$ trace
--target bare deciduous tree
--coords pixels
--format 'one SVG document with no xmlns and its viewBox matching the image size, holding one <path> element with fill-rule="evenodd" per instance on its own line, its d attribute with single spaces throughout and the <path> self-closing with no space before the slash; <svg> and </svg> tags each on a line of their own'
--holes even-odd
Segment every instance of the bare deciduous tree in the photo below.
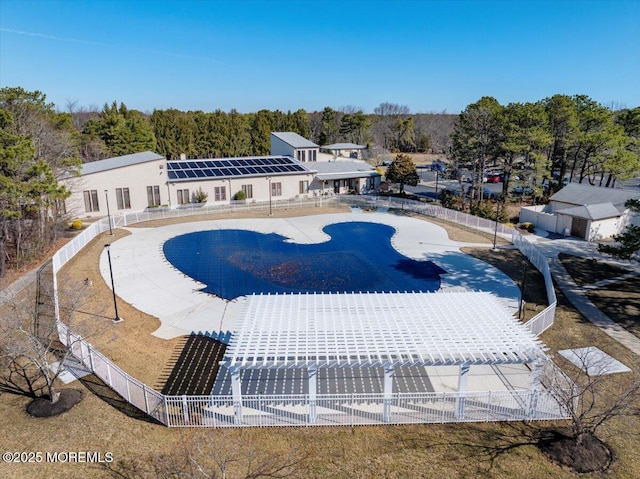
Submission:
<svg viewBox="0 0 640 479">
<path fill-rule="evenodd" d="M 556 461 L 564 464 L 580 472 L 587 472 L 606 469 L 611 459 L 606 443 L 599 436 L 605 437 L 624 432 L 613 426 L 619 422 L 614 420 L 637 416 L 640 412 L 640 378 L 637 373 L 627 372 L 612 374 L 610 357 L 601 358 L 599 351 L 595 348 L 584 348 L 575 352 L 574 362 L 578 367 L 568 366 L 565 374 L 555 371 L 545 375 L 543 382 L 550 391 L 558 404 L 569 416 L 568 432 L 555 428 L 542 434 L 540 445 L 542 449 Z"/>
<path fill-rule="evenodd" d="M 60 399 L 58 381 L 65 368 L 65 362 L 70 359 L 73 343 L 65 345 L 60 340 L 54 313 L 52 282 L 41 280 L 12 297 L 4 299 L 4 304 L 0 305 L 0 392 L 25 396 L 34 399 L 47 399 L 52 406 Z M 91 322 L 76 323 L 77 312 L 82 310 L 87 297 L 85 290 L 87 286 L 68 285 L 61 294 L 60 315 L 66 324 L 73 324 L 74 329 L 81 331 L 84 337 L 89 335 L 88 328 L 95 329 L 95 325 L 87 326 Z"/>
</svg>

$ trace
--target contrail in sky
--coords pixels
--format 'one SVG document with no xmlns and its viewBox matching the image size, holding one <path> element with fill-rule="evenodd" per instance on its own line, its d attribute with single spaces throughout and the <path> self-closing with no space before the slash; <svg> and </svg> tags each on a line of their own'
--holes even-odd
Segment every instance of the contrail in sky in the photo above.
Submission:
<svg viewBox="0 0 640 479">
<path fill-rule="evenodd" d="M 66 42 L 100 46 L 112 48 L 121 48 L 116 45 L 100 42 L 71 38 L 66 38 L 40 33 L 16 30 L 0 27 L 0 31 L 15 34 L 42 38 L 52 40 Z M 224 64 L 224 62 L 217 61 L 209 57 L 201 57 L 169 52 L 158 50 L 130 47 L 131 50 L 135 50 L 140 52 L 153 53 L 166 56 L 196 60 L 202 60 L 219 64 Z"/>
</svg>

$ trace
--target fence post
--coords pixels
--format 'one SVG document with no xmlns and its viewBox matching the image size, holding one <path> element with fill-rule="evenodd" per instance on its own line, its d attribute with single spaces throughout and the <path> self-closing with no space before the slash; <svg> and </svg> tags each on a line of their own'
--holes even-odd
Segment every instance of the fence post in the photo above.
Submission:
<svg viewBox="0 0 640 479">
<path fill-rule="evenodd" d="M 111 374 L 111 370 L 109 361 L 106 361 L 107 369 L 107 375 L 109 386 L 113 388 Z"/>
<path fill-rule="evenodd" d="M 145 384 L 143 383 L 142 385 L 144 401 L 145 403 L 145 411 L 149 416 L 150 414 L 149 404 L 148 401 L 147 388 Z"/>
<path fill-rule="evenodd" d="M 90 369 L 92 373 L 95 372 L 93 361 L 91 345 L 88 342 L 87 345 L 88 349 L 89 365 Z"/>
<path fill-rule="evenodd" d="M 182 399 L 183 407 L 183 411 L 184 421 L 185 425 L 189 423 L 189 418 L 188 407 L 187 396 L 183 394 Z"/>
</svg>

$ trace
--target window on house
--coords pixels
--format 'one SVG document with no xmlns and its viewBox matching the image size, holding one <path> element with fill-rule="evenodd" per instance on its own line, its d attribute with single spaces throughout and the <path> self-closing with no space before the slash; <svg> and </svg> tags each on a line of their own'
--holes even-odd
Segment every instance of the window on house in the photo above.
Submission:
<svg viewBox="0 0 640 479">
<path fill-rule="evenodd" d="M 252 185 L 242 185 L 241 188 L 244 194 L 246 199 L 252 199 L 253 197 Z"/>
<path fill-rule="evenodd" d="M 125 209 L 129 209 L 131 208 L 129 188 L 116 188 L 116 194 L 117 208 L 120 210 Z"/>
<path fill-rule="evenodd" d="M 158 185 L 154 186 L 147 186 L 148 207 L 160 206 L 161 202 L 160 195 L 160 189 Z"/>
<path fill-rule="evenodd" d="M 178 189 L 177 192 L 177 196 L 178 204 L 182 204 L 181 205 L 190 203 L 190 200 L 189 189 Z"/>
<path fill-rule="evenodd" d="M 308 180 L 302 180 L 300 181 L 299 182 L 299 192 L 300 194 L 304 194 L 308 192 L 308 188 L 309 184 Z"/>
<path fill-rule="evenodd" d="M 282 186 L 281 182 L 273 182 L 271 185 L 271 192 L 272 196 L 282 196 Z"/>
<path fill-rule="evenodd" d="M 306 150 L 303 150 L 301 151 L 302 155 L 302 160 L 300 161 L 305 162 L 306 162 Z"/>
<path fill-rule="evenodd" d="M 226 187 L 222 186 L 220 187 L 214 187 L 215 202 L 216 201 L 226 201 Z"/>
<path fill-rule="evenodd" d="M 95 212 L 99 211 L 98 195 L 97 190 L 85 190 L 83 193 L 84 197 L 85 207 L 85 212 Z"/>
</svg>

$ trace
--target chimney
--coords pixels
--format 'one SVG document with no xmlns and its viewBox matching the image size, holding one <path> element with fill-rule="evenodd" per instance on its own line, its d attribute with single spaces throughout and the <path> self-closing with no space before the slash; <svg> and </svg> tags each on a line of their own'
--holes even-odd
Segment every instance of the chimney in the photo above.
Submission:
<svg viewBox="0 0 640 479">
<path fill-rule="evenodd" d="M 186 160 L 186 155 L 185 153 L 181 153 L 180 156 L 180 160 Z"/>
</svg>

